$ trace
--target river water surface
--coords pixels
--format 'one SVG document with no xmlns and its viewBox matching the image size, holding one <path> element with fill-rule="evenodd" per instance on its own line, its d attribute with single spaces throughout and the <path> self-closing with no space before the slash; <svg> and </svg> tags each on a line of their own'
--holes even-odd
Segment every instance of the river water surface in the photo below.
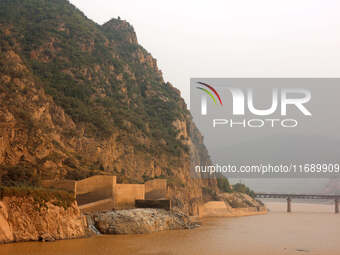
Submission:
<svg viewBox="0 0 340 255">
<path fill-rule="evenodd" d="M 214 218 L 204 219 L 201 228 L 190 230 L 168 231 L 144 235 L 130 235 L 98 236 L 87 239 L 67 240 L 48 243 L 32 242 L 0 245 L 0 255 L 97 255 L 121 255 L 130 254 L 145 255 L 149 254 L 156 255 L 173 255 L 177 254 L 192 255 L 199 255 L 203 254 L 216 255 L 226 254 L 230 255 L 265 254 L 271 255 L 280 254 L 305 254 L 340 255 L 340 214 L 335 215 L 333 205 L 303 204 L 293 204 L 293 212 L 289 214 L 285 212 L 286 204 L 282 202 L 271 202 L 266 205 L 271 211 L 266 215 L 230 218 Z"/>
</svg>

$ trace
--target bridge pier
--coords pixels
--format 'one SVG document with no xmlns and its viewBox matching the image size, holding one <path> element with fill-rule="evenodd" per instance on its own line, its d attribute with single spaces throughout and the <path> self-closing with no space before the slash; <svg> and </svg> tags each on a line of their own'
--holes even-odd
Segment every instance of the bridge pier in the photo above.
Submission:
<svg viewBox="0 0 340 255">
<path fill-rule="evenodd" d="M 335 213 L 338 214 L 339 212 L 339 200 L 337 199 L 335 199 Z"/>
<path fill-rule="evenodd" d="M 291 199 L 289 196 L 287 199 L 287 213 L 290 213 L 291 211 Z"/>
</svg>

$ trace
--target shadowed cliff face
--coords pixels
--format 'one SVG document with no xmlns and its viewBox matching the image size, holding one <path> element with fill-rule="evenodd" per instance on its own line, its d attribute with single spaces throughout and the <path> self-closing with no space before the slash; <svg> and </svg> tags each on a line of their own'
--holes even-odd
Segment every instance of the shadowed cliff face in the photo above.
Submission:
<svg viewBox="0 0 340 255">
<path fill-rule="evenodd" d="M 140 183 L 153 178 L 168 178 L 173 205 L 187 212 L 196 213 L 198 204 L 203 200 L 202 187 L 209 187 L 210 195 L 217 191 L 215 180 L 190 179 L 189 168 L 190 164 L 189 151 L 193 152 L 194 160 L 205 162 L 210 160 L 201 136 L 194 124 L 179 91 L 169 83 L 165 83 L 155 60 L 146 50 L 139 45 L 133 28 L 125 21 L 113 19 L 101 27 L 88 19 L 77 9 L 66 1 L 26 0 L 2 0 L 0 4 L 0 172 L 1 182 L 6 185 L 25 184 L 39 185 L 40 179 L 80 179 L 96 174 L 116 174 L 119 182 Z"/>
</svg>

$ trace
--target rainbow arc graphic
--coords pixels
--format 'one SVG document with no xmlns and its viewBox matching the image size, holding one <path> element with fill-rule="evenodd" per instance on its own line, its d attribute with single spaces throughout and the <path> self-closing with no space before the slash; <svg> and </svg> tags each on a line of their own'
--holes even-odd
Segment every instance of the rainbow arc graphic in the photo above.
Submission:
<svg viewBox="0 0 340 255">
<path fill-rule="evenodd" d="M 210 96 L 216 105 L 217 105 L 217 102 L 214 96 L 214 95 L 218 98 L 219 102 L 221 105 L 222 107 L 223 105 L 223 104 L 220 97 L 218 92 L 210 85 L 202 82 L 196 82 L 199 84 L 205 87 L 196 87 L 196 88 L 201 90 L 203 91 Z"/>
</svg>

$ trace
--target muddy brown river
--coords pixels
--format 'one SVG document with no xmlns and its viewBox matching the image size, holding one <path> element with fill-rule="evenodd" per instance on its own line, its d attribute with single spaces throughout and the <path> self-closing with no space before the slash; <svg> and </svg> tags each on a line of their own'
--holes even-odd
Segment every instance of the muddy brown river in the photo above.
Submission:
<svg viewBox="0 0 340 255">
<path fill-rule="evenodd" d="M 259 254 L 263 255 L 288 254 L 305 254 L 340 255 L 340 214 L 334 214 L 333 204 L 326 205 L 293 203 L 293 213 L 289 214 L 285 212 L 286 203 L 271 202 L 266 204 L 271 211 L 266 215 L 231 218 L 213 218 L 205 219 L 201 227 L 193 230 L 168 231 L 144 235 L 130 235 L 98 236 L 87 239 L 67 240 L 48 243 L 32 242 L 0 245 L 0 255 L 93 255 L 97 254 L 104 255 L 123 255 L 127 254 L 148 255 L 173 255 L 177 254 L 192 255 L 206 254 L 213 255 L 220 255 L 224 254 L 235 255 Z"/>
</svg>

